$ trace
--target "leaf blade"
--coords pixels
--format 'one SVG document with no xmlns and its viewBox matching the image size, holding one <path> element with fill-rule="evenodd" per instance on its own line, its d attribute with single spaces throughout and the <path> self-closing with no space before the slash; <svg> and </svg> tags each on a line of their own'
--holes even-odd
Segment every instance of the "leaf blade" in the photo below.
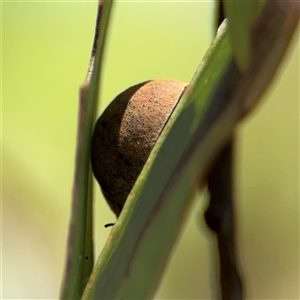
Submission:
<svg viewBox="0 0 300 300">
<path fill-rule="evenodd" d="M 248 68 L 251 61 L 252 56 L 251 41 L 251 34 L 252 26 L 259 13 L 266 1 L 266 0 L 251 1 L 245 0 L 224 0 L 224 7 L 225 13 L 229 20 L 229 31 L 230 39 L 233 50 L 234 55 L 238 65 L 241 70 L 244 71 Z"/>
<path fill-rule="evenodd" d="M 80 299 L 86 284 L 92 271 L 94 263 L 93 250 L 93 217 L 92 180 L 90 168 L 90 143 L 92 132 L 92 128 L 95 118 L 95 114 L 97 110 L 100 77 L 106 34 L 112 5 L 113 1 L 104 1 L 103 4 L 99 2 L 94 45 L 86 78 L 80 89 L 79 110 L 77 136 L 76 154 L 75 163 L 75 170 L 72 195 L 72 206 L 68 237 L 66 264 L 61 287 L 60 296 L 61 299 Z"/>
</svg>

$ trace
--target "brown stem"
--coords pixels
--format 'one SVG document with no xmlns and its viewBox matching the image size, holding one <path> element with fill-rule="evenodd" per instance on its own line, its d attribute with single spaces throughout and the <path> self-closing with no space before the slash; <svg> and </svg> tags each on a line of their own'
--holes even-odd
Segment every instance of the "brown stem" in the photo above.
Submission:
<svg viewBox="0 0 300 300">
<path fill-rule="evenodd" d="M 237 266 L 237 259 L 235 255 L 234 217 L 233 202 L 233 175 L 234 155 L 233 151 L 235 139 L 234 136 L 232 136 L 216 161 L 208 177 L 208 188 L 210 192 L 210 201 L 209 206 L 205 214 L 205 220 L 209 228 L 217 234 L 220 271 L 220 279 L 222 299 L 242 299 L 242 281 L 239 274 Z M 223 1 L 222 0 L 218 2 L 217 27 L 221 24 L 225 18 Z"/>
<path fill-rule="evenodd" d="M 208 188 L 210 192 L 210 201 L 209 206 L 205 214 L 205 220 L 210 229 L 214 231 L 217 234 L 220 270 L 220 279 L 222 299 L 242 299 L 242 281 L 239 274 L 237 260 L 235 252 L 235 237 L 234 214 L 233 180 L 234 144 L 234 137 L 232 137 L 222 151 L 220 156 L 216 161 L 208 177 Z"/>
</svg>

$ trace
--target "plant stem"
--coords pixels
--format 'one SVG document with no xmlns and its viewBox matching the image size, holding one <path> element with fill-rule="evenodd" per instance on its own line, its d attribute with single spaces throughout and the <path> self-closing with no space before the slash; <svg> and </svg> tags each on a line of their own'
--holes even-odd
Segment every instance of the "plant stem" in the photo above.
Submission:
<svg viewBox="0 0 300 300">
<path fill-rule="evenodd" d="M 208 189 L 210 192 L 210 199 L 209 206 L 205 214 L 205 220 L 209 228 L 217 234 L 220 272 L 220 279 L 222 299 L 242 299 L 242 283 L 237 266 L 237 260 L 235 256 L 234 214 L 233 205 L 234 200 L 233 191 L 233 177 L 234 155 L 233 151 L 235 140 L 234 134 L 230 139 L 215 162 L 211 171 L 207 179 L 208 183 Z M 218 4 L 216 19 L 217 23 L 218 28 L 225 18 L 223 1 L 221 0 Z"/>
<path fill-rule="evenodd" d="M 242 281 L 239 274 L 235 248 L 234 200 L 233 191 L 233 175 L 234 153 L 234 142 L 235 138 L 232 136 L 216 161 L 213 168 L 208 177 L 208 188 L 210 192 L 210 201 L 209 206 L 205 214 L 205 219 L 208 226 L 212 230 L 217 234 L 220 271 L 220 279 L 222 299 L 242 299 Z"/>
</svg>

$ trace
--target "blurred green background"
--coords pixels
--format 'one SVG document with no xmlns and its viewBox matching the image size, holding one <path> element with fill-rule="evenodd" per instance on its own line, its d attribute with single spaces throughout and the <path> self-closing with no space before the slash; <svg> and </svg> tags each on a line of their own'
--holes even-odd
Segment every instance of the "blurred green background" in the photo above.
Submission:
<svg viewBox="0 0 300 300">
<path fill-rule="evenodd" d="M 2 12 L 2 265 L 2 299 L 56 299 L 58 295 L 64 266 L 74 164 L 79 85 L 83 82 L 88 64 L 93 39 L 97 2 L 8 2 L 1 2 Z M 239 254 L 247 291 L 247 299 L 299 299 L 299 43 L 295 40 L 275 81 L 258 108 L 238 129 L 236 176 L 236 185 Z M 117 94 L 131 85 L 152 78 L 173 78 L 189 82 L 213 38 L 214 2 L 132 2 L 118 1 L 114 8 L 105 60 L 104 73 L 99 114 Z M 207 230 L 202 218 L 207 200 L 205 193 L 195 203 L 185 230 L 178 244 L 157 294 L 156 299 L 210 299 L 216 296 L 214 238 Z M 102 226 L 115 220 L 96 186 L 95 219 L 96 256 L 100 253 L 110 231 Z"/>
</svg>

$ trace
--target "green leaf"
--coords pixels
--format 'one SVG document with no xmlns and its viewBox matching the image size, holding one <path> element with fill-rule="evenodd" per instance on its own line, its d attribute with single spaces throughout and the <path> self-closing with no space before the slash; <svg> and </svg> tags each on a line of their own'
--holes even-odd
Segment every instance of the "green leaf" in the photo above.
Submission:
<svg viewBox="0 0 300 300">
<path fill-rule="evenodd" d="M 119 219 L 113 228 L 110 236 L 99 258 L 84 292 L 83 299 L 147 299 L 153 295 L 158 285 L 174 244 L 182 228 L 196 190 L 203 185 L 209 167 L 238 123 L 252 110 L 270 83 L 286 51 L 299 20 L 298 4 L 294 2 L 283 3 L 277 0 L 276 2 L 268 2 L 267 9 L 264 9 L 258 23 L 258 29 L 254 33 L 255 45 L 253 45 L 254 57 L 253 63 L 246 72 L 241 73 L 236 65 L 229 42 L 229 38 L 226 23 L 221 27 L 216 38 L 199 67 L 193 79 L 183 95 L 150 156 L 127 200 Z M 270 26 L 278 23 L 282 26 Z"/>
<path fill-rule="evenodd" d="M 225 13 L 229 20 L 229 29 L 230 41 L 233 48 L 233 52 L 236 59 L 238 65 L 240 69 L 244 71 L 248 68 L 251 61 L 252 52 L 251 45 L 251 32 L 252 26 L 254 22 L 266 1 L 267 0 L 248 1 L 250 0 L 223 0 Z"/>
<path fill-rule="evenodd" d="M 60 299 L 80 299 L 86 284 L 92 271 L 94 263 L 93 250 L 93 229 L 92 225 L 93 221 L 93 217 L 92 184 L 90 166 L 90 144 L 92 132 L 92 127 L 95 120 L 95 115 L 97 108 L 101 67 L 107 29 L 112 5 L 113 1 L 104 1 L 103 5 L 99 2 L 98 11 L 98 17 L 96 27 L 96 32 L 95 39 L 87 75 L 85 81 L 80 89 L 79 110 L 77 142 L 74 183 L 73 184 L 72 207 L 67 249 L 67 256 L 65 270 L 61 290 Z M 97 29 L 100 25 L 100 30 Z"/>
</svg>

